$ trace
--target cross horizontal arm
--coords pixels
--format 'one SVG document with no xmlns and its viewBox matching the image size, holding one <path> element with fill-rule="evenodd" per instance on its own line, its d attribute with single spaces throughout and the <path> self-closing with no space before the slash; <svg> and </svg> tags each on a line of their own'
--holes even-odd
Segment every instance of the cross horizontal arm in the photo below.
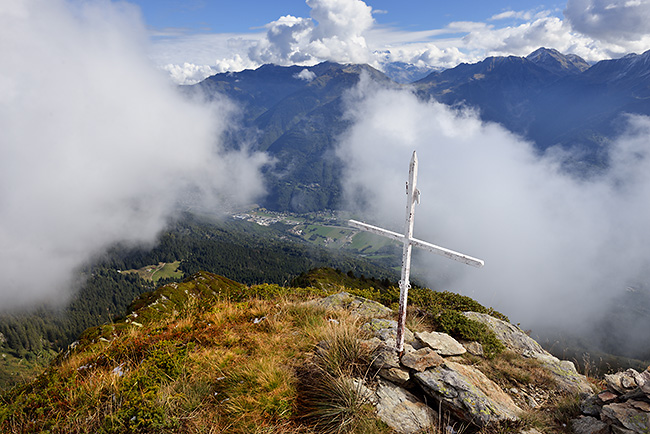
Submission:
<svg viewBox="0 0 650 434">
<path fill-rule="evenodd" d="M 375 226 L 364 223 L 354 220 L 349 220 L 348 222 L 349 226 L 369 232 L 377 234 L 403 243 L 404 239 L 404 235 Z"/>
<path fill-rule="evenodd" d="M 476 267 L 482 267 L 485 261 L 457 252 L 420 240 L 412 238 L 409 241 L 412 246 L 424 249 L 436 254 Z M 400 242 L 404 242 L 405 236 L 401 234 L 354 220 L 349 220 L 348 222 L 350 226 L 386 237 Z"/>
</svg>

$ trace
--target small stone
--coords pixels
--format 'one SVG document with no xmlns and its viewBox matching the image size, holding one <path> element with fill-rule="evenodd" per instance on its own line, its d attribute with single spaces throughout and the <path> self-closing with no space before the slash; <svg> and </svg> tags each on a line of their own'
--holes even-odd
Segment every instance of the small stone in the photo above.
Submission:
<svg viewBox="0 0 650 434">
<path fill-rule="evenodd" d="M 609 430 L 607 425 L 601 421 L 593 417 L 589 416 L 583 416 L 577 419 L 573 419 L 571 422 L 572 427 L 575 434 L 608 434 Z"/>
<path fill-rule="evenodd" d="M 466 342 L 461 342 L 461 343 L 466 350 L 471 354 L 478 357 L 484 357 L 484 352 L 483 347 L 479 342 L 471 341 L 472 342 L 464 341 Z"/>
<path fill-rule="evenodd" d="M 626 389 L 632 389 L 637 387 L 637 382 L 635 378 L 639 376 L 638 372 L 635 371 L 631 369 L 627 371 L 626 370 L 626 375 L 621 378 L 621 385 Z M 628 372 L 631 371 L 633 372 Z"/>
<path fill-rule="evenodd" d="M 600 416 L 600 405 L 602 405 L 602 401 L 598 397 L 597 395 L 591 395 L 586 398 L 580 402 L 580 409 L 583 414 L 591 416 Z"/>
<path fill-rule="evenodd" d="M 605 391 L 603 392 L 602 392 L 597 395 L 600 400 L 604 403 L 611 401 L 617 398 L 619 396 L 609 391 Z"/>
<path fill-rule="evenodd" d="M 373 336 L 373 338 L 366 340 L 360 340 L 359 343 L 360 347 L 365 351 L 369 353 L 371 353 L 375 351 L 382 343 L 383 342 L 379 339 Z"/>
<path fill-rule="evenodd" d="M 640 374 L 633 369 L 629 369 L 624 372 L 619 372 L 612 374 L 605 375 L 605 379 L 607 386 L 607 388 L 611 391 L 617 392 L 621 394 L 624 394 L 637 387 L 636 378 Z"/>
<path fill-rule="evenodd" d="M 644 393 L 648 395 L 650 395 L 650 371 L 648 370 L 647 370 L 640 374 L 638 379 L 639 381 L 639 386 Z"/>
<path fill-rule="evenodd" d="M 627 402 L 635 408 L 644 412 L 650 413 L 650 403 L 643 401 L 639 401 L 631 400 Z"/>
<path fill-rule="evenodd" d="M 402 434 L 414 434 L 434 425 L 438 418 L 437 413 L 409 392 L 388 382 L 380 381 L 377 391 L 377 413 L 378 417 L 394 430 Z"/>
<path fill-rule="evenodd" d="M 379 370 L 378 374 L 383 378 L 395 384 L 400 385 L 404 384 L 410 379 L 410 375 L 408 371 L 400 368 L 384 368 Z"/>
<path fill-rule="evenodd" d="M 628 429 L 613 425 L 612 427 L 611 425 L 611 430 L 612 434 L 637 434 L 633 431 Z"/>
<path fill-rule="evenodd" d="M 378 346 L 373 354 L 372 366 L 378 369 L 400 368 L 400 363 L 397 352 L 394 348 L 382 343 L 382 344 Z"/>
<path fill-rule="evenodd" d="M 527 403 L 529 407 L 534 409 L 539 407 L 539 404 L 532 396 L 526 395 Z"/>
<path fill-rule="evenodd" d="M 632 432 L 636 434 L 647 434 L 650 423 L 650 414 L 641 411 L 635 408 L 629 403 L 613 403 L 603 407 L 601 414 L 601 419 L 604 421 L 611 421 L 616 422 Z"/>
<path fill-rule="evenodd" d="M 363 330 L 370 332 L 376 337 L 395 347 L 397 334 L 397 321 L 388 319 L 384 319 L 374 318 L 362 326 Z M 404 330 L 404 343 L 415 344 L 415 337 L 411 331 L 406 327 Z"/>
<path fill-rule="evenodd" d="M 430 348 L 426 347 L 418 350 L 407 352 L 401 357 L 401 363 L 405 366 L 413 369 L 419 372 L 421 372 L 430 367 L 440 366 L 445 361 L 440 355 Z"/>
<path fill-rule="evenodd" d="M 442 356 L 455 356 L 464 354 L 467 350 L 457 341 L 447 334 L 436 332 L 420 332 L 415 334 L 415 337 L 429 347 Z"/>
</svg>

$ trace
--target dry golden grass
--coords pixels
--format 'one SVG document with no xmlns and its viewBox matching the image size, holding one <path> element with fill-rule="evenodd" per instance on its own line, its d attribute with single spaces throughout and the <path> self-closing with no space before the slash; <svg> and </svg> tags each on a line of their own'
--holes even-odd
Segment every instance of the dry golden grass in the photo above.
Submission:
<svg viewBox="0 0 650 434">
<path fill-rule="evenodd" d="M 392 431 L 377 419 L 358 377 L 372 382 L 368 369 L 371 349 L 360 344 L 359 340 L 367 337 L 360 330 L 360 320 L 346 311 L 327 311 L 304 302 L 313 293 L 306 289 L 292 291 L 273 285 L 217 287 L 224 281 L 205 279 L 166 287 L 165 299 L 158 293 L 151 295 L 131 323 L 122 322 L 89 331 L 78 346 L 34 382 L 0 396 L 0 432 L 15 433 L 47 432 L 51 434 L 168 433 L 188 434 L 233 433 L 311 434 L 316 432 L 388 434 Z M 553 389 L 553 378 L 535 361 L 504 351 L 489 360 L 466 355 L 463 362 L 475 365 L 505 390 L 512 388 Z M 527 411 L 518 424 L 497 425 L 480 433 L 495 434 L 522 427 L 543 427 L 546 434 L 557 433 L 575 411 L 575 400 L 551 396 L 541 410 Z M 443 412 L 436 425 L 425 429 L 426 434 L 443 434 L 450 425 L 459 433 L 472 431 Z M 410 310 L 408 326 L 414 330 L 431 330 L 431 317 Z"/>
</svg>

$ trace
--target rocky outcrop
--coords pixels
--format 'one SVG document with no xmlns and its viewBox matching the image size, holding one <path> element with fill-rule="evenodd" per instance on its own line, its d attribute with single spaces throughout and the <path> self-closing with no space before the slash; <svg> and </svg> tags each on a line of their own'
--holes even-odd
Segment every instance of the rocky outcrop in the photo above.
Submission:
<svg viewBox="0 0 650 434">
<path fill-rule="evenodd" d="M 433 426 L 438 418 L 437 412 L 428 406 L 411 393 L 404 389 L 389 382 L 380 380 L 378 383 L 376 403 L 377 414 L 386 424 L 399 433 L 408 434 L 421 432 Z"/>
<path fill-rule="evenodd" d="M 388 319 L 378 318 L 374 318 L 362 326 L 362 329 L 373 334 L 376 337 L 384 342 L 388 345 L 394 348 L 397 335 L 397 321 Z M 404 335 L 404 343 L 415 348 L 421 348 L 422 346 L 416 339 L 415 335 L 406 327 Z"/>
<path fill-rule="evenodd" d="M 538 354 L 551 355 L 543 349 L 540 344 L 523 332 L 519 327 L 486 314 L 474 312 L 464 312 L 463 314 L 470 319 L 485 324 L 506 347 L 522 355 L 533 357 Z"/>
<path fill-rule="evenodd" d="M 577 434 L 650 434 L 650 368 L 641 373 L 632 369 L 605 376 L 606 389 L 597 394 L 590 395 L 581 402 L 581 410 L 584 415 L 573 421 L 573 427 Z"/>
<path fill-rule="evenodd" d="M 398 322 L 388 318 L 389 310 L 368 300 L 342 293 L 322 300 L 316 305 L 330 309 L 345 308 L 367 319 L 361 328 L 372 337 L 360 343 L 371 353 L 371 374 L 377 374 L 376 381 L 368 382 L 379 417 L 395 431 L 407 434 L 434 429 L 445 429 L 436 425 L 436 419 L 441 420 L 435 410 L 439 408 L 458 421 L 482 428 L 502 421 L 517 421 L 523 408 L 539 408 L 557 390 L 545 391 L 532 384 L 523 384 L 504 390 L 476 367 L 462 362 L 472 360 L 463 356 L 467 351 L 474 357 L 484 357 L 483 349 L 478 342 L 460 342 L 445 333 L 430 331 L 413 333 L 406 328 L 404 351 L 399 355 L 395 349 Z M 551 374 L 560 392 L 593 393 L 590 384 L 577 372 L 573 363 L 557 359 L 516 326 L 488 315 L 466 312 L 468 318 L 485 324 L 508 349 L 520 356 L 537 360 L 536 366 L 541 366 Z M 617 406 L 620 402 L 615 399 L 611 404 L 593 403 L 583 417 L 574 421 L 574 428 L 578 434 L 635 434 L 639 432 L 650 434 L 646 431 L 620 431 L 632 430 L 639 412 L 644 413 L 644 401 Z M 620 393 L 632 384 L 630 378 L 612 377 L 612 388 Z M 635 385 L 646 387 L 645 383 L 634 377 Z M 613 424 L 608 420 L 621 418 L 627 421 Z M 529 434 L 540 434 L 533 430 L 528 430 Z"/>
<path fill-rule="evenodd" d="M 518 413 L 522 411 L 500 387 L 475 368 L 451 361 L 449 357 L 463 354 L 467 351 L 460 343 L 447 334 L 434 332 L 413 333 L 409 330 L 405 331 L 406 341 L 404 353 L 399 358 L 395 348 L 396 322 L 388 320 L 372 320 L 363 326 L 364 330 L 373 332 L 374 338 L 366 341 L 364 345 L 374 346 L 372 362 L 380 377 L 394 383 L 391 387 L 395 390 L 407 391 L 397 385 L 418 385 L 428 396 L 427 402 L 438 403 L 447 411 L 451 412 L 457 419 L 480 426 L 503 420 L 516 420 Z M 379 416 L 392 427 L 389 421 L 379 412 Z M 424 401 L 413 396 L 420 404 Z M 387 384 L 384 380 L 379 384 Z"/>
<path fill-rule="evenodd" d="M 392 315 L 393 311 L 389 308 L 377 302 L 360 297 L 352 295 L 346 292 L 343 292 L 320 299 L 316 299 L 307 303 L 326 309 L 344 309 L 360 316 L 378 318 L 383 318 Z"/>
<path fill-rule="evenodd" d="M 567 393 L 580 393 L 589 394 L 593 392 L 592 386 L 587 380 L 585 376 L 578 373 L 574 365 L 571 361 L 561 360 L 547 352 L 533 339 L 516 326 L 486 314 L 471 312 L 465 312 L 464 315 L 471 319 L 485 324 L 507 348 L 525 357 L 536 359 L 553 374 L 554 379 L 558 385 L 559 389 Z"/>
<path fill-rule="evenodd" d="M 469 421 L 480 426 L 484 426 L 490 423 L 505 420 L 516 420 L 522 411 L 502 389 L 478 370 L 470 366 L 449 361 L 445 361 L 443 365 L 414 374 L 415 379 L 420 383 L 427 394 L 435 399 L 440 400 L 460 419 Z"/>
</svg>

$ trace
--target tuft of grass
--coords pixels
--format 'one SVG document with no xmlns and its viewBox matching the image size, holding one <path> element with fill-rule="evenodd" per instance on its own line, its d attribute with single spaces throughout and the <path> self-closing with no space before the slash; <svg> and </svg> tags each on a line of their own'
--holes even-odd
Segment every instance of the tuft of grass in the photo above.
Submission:
<svg viewBox="0 0 650 434">
<path fill-rule="evenodd" d="M 359 328 L 356 322 L 347 322 L 331 323 L 326 327 L 323 335 L 323 339 L 320 343 L 315 354 L 315 364 L 329 374 L 335 376 L 360 376 L 364 375 L 369 363 L 370 353 L 369 349 L 361 345 L 360 341 L 366 336 Z"/>
<path fill-rule="evenodd" d="M 301 398 L 301 407 L 304 413 L 303 418 L 311 423 L 317 431 L 325 433 L 343 433 L 366 432 L 366 427 L 378 425 L 374 417 L 374 410 L 371 404 L 370 395 L 361 380 L 356 380 L 348 376 L 335 376 L 325 371 L 316 369 L 307 380 L 309 386 L 304 389 Z"/>
<path fill-rule="evenodd" d="M 556 387 L 556 381 L 550 372 L 536 359 L 523 357 L 509 350 L 496 355 L 490 360 L 472 357 L 474 364 L 487 376 L 506 390 L 513 387 L 517 387 L 529 385 L 545 389 Z"/>
<path fill-rule="evenodd" d="M 365 336 L 356 322 L 348 318 L 340 318 L 337 322 L 329 324 L 322 332 L 322 339 L 319 343 L 312 359 L 299 370 L 298 404 L 301 410 L 301 418 L 309 423 L 319 432 L 328 433 L 363 433 L 368 432 L 377 433 L 388 432 L 388 428 L 375 417 L 373 405 L 371 405 L 372 393 L 365 385 L 365 380 L 368 376 L 370 350 L 359 343 Z"/>
<path fill-rule="evenodd" d="M 552 413 L 552 417 L 557 427 L 565 428 L 567 433 L 571 432 L 571 420 L 576 418 L 581 414 L 580 405 L 580 397 L 578 393 L 573 395 L 566 395 L 559 398 L 554 405 Z"/>
</svg>

